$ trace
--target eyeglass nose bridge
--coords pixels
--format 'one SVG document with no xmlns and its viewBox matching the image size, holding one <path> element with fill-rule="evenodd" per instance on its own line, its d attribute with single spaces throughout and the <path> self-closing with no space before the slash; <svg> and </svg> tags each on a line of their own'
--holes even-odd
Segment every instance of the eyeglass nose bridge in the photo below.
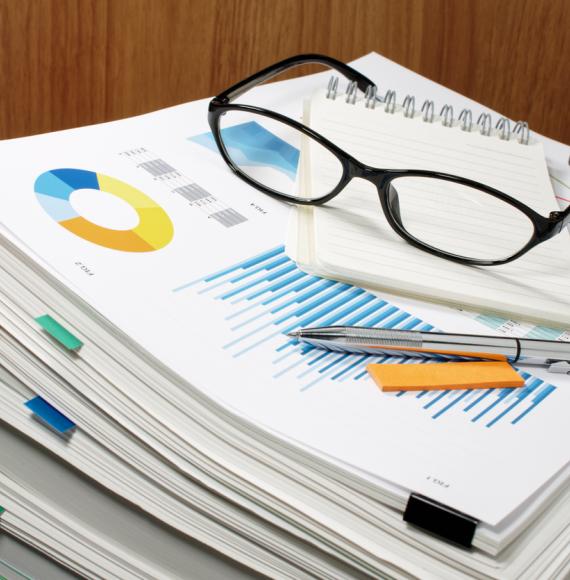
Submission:
<svg viewBox="0 0 570 580">
<path fill-rule="evenodd" d="M 360 178 L 370 182 L 382 190 L 388 178 L 390 171 L 369 166 L 357 160 L 353 159 L 350 167 L 349 176 L 351 178 Z"/>
</svg>

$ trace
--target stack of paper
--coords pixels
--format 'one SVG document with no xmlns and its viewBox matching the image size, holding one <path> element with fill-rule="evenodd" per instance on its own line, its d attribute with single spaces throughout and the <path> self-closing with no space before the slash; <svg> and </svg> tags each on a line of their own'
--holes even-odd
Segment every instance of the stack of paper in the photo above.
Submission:
<svg viewBox="0 0 570 580">
<path fill-rule="evenodd" d="M 524 389 L 398 394 L 382 394 L 364 374 L 368 358 L 305 350 L 284 335 L 309 324 L 377 324 L 392 328 L 486 330 L 489 320 L 370 291 L 304 273 L 283 249 L 290 209 L 238 181 L 207 144 L 206 100 L 123 121 L 0 143 L 3 160 L 0 244 L 0 350 L 2 362 L 0 420 L 99 485 L 113 502 L 158 524 L 134 539 L 74 502 L 75 484 L 62 476 L 59 494 L 11 458 L 0 466 L 1 529 L 25 541 L 79 574 L 91 577 L 185 578 L 184 541 L 194 538 L 250 568 L 271 577 L 497 577 L 558 578 L 570 571 L 568 510 L 570 506 L 567 408 L 570 403 L 570 385 L 528 373 Z M 476 521 L 471 548 L 462 548 L 402 521 L 412 492 L 432 499 Z M 296 105 L 324 81 L 316 76 L 261 90 L 259 99 L 282 99 Z M 379 82 L 404 70 L 374 54 L 355 63 L 362 72 Z M 24 404 L 39 396 L 35 414 Z"/>
</svg>

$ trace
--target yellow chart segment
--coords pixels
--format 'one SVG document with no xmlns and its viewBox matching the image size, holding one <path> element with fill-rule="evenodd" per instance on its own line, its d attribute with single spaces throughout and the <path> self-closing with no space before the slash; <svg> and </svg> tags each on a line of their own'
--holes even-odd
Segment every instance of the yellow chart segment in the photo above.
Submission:
<svg viewBox="0 0 570 580">
<path fill-rule="evenodd" d="M 174 234 L 173 224 L 166 212 L 151 199 L 140 191 L 126 183 L 105 175 L 97 174 L 100 189 L 113 194 L 127 202 L 137 212 L 140 222 L 131 232 L 145 244 L 156 250 L 166 246 L 171 240 Z M 132 249 L 131 251 L 149 251 Z"/>
<path fill-rule="evenodd" d="M 174 233 L 173 225 L 167 213 L 149 197 L 137 189 L 122 181 L 109 176 L 81 169 L 56 169 L 44 173 L 37 178 L 35 189 L 40 202 L 51 217 L 67 230 L 84 239 L 101 246 L 122 251 L 135 252 L 148 252 L 163 248 L 172 240 Z M 137 212 L 139 224 L 131 230 L 117 230 L 100 226 L 79 215 L 72 207 L 70 201 L 71 194 L 78 189 L 89 189 L 103 191 L 124 200 Z"/>
</svg>

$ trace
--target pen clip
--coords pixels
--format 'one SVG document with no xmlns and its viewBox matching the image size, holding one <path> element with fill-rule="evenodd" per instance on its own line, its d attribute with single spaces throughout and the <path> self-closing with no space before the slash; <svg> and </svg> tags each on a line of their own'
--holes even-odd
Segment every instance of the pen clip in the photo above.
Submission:
<svg viewBox="0 0 570 580">
<path fill-rule="evenodd" d="M 570 374 L 570 362 L 566 361 L 550 361 L 548 371 L 553 373 Z"/>
</svg>

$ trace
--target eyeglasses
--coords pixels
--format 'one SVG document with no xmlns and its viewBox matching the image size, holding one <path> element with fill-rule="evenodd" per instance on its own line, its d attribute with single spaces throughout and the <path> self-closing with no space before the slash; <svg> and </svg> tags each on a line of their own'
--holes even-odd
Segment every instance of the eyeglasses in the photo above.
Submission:
<svg viewBox="0 0 570 580">
<path fill-rule="evenodd" d="M 537 245 L 560 233 L 570 222 L 570 207 L 563 211 L 554 211 L 546 218 L 513 197 L 486 185 L 463 177 L 433 171 L 384 169 L 371 167 L 361 162 L 309 127 L 277 112 L 255 106 L 232 102 L 252 88 L 294 67 L 311 63 L 325 65 L 343 75 L 361 91 L 375 94 L 375 85 L 368 78 L 341 62 L 323 55 L 309 54 L 288 58 L 264 69 L 227 89 L 214 98 L 209 104 L 208 119 L 214 138 L 221 155 L 234 173 L 253 187 L 277 199 L 303 205 L 321 205 L 333 199 L 356 177 L 371 182 L 376 187 L 386 220 L 396 233 L 413 246 L 437 256 L 461 263 L 484 266 L 504 264 L 518 258 Z M 326 179 L 314 190 L 298 192 L 299 176 L 304 164 L 316 159 L 326 170 Z M 487 224 L 484 229 L 479 227 L 480 222 Z M 432 209 L 426 214 L 426 204 Z"/>
</svg>

